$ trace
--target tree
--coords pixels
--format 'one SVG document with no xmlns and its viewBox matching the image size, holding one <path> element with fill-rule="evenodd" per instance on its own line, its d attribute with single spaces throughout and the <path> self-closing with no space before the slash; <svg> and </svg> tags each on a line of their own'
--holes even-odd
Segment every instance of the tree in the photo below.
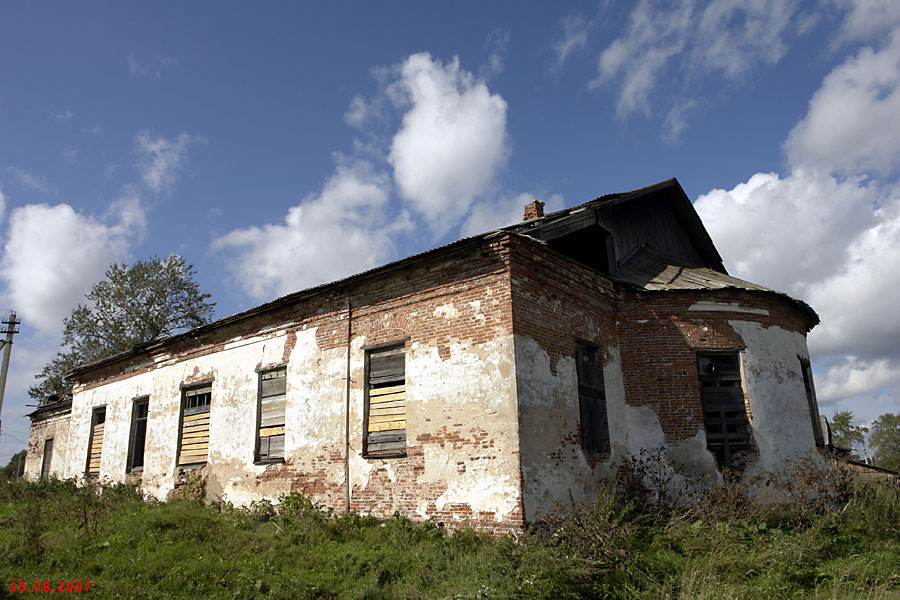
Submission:
<svg viewBox="0 0 900 600">
<path fill-rule="evenodd" d="M 194 278 L 194 268 L 175 253 L 164 259 L 154 257 L 128 266 L 124 263 L 113 263 L 107 270 L 103 280 L 95 284 L 86 296 L 87 303 L 78 305 L 64 321 L 63 342 L 56 356 L 36 377 L 40 382 L 29 389 L 29 396 L 44 401 L 51 395 L 63 396 L 71 393 L 71 387 L 65 380 L 65 375 L 77 366 L 100 360 L 131 349 L 138 344 L 153 341 L 209 322 L 213 318 L 214 304 L 207 301 L 211 294 L 201 294 Z"/>
<path fill-rule="evenodd" d="M 833 417 L 830 425 L 831 431 L 832 445 L 836 447 L 852 449 L 854 445 L 864 445 L 865 441 L 865 434 L 869 431 L 865 426 L 852 426 L 853 415 L 852 411 L 837 411 Z M 859 455 L 853 452 L 853 458 L 859 459 Z"/>
<path fill-rule="evenodd" d="M 13 455 L 7 465 L 0 469 L 0 481 L 4 481 L 23 476 L 24 470 L 24 464 L 26 453 L 25 449 Z"/>
<path fill-rule="evenodd" d="M 888 413 L 882 415 L 872 423 L 869 443 L 873 450 L 873 461 L 876 465 L 900 472 L 900 414 L 892 414 Z"/>
</svg>

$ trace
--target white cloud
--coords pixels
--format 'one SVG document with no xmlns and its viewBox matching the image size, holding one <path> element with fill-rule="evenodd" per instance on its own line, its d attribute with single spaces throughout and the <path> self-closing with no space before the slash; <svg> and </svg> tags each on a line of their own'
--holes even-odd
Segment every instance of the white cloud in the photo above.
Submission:
<svg viewBox="0 0 900 600">
<path fill-rule="evenodd" d="M 352 162 L 339 157 L 336 172 L 325 183 L 320 193 L 308 196 L 297 205 L 290 208 L 282 223 L 235 230 L 214 241 L 211 249 L 227 256 L 236 283 L 258 301 L 271 298 L 344 277 L 388 261 L 392 251 L 392 233 L 405 227 L 407 222 L 402 214 L 389 219 L 389 177 L 377 171 L 367 162 Z"/>
<path fill-rule="evenodd" d="M 863 361 L 852 355 L 846 357 L 837 364 L 829 367 L 824 375 L 816 384 L 816 398 L 821 403 L 829 403 L 848 398 L 870 394 L 884 388 L 900 385 L 900 364 L 886 359 L 878 359 L 870 361 Z"/>
<path fill-rule="evenodd" d="M 885 408 L 884 398 L 900 389 L 900 312 L 895 308 L 900 294 L 900 183 L 895 179 L 900 161 L 900 128 L 896 115 L 900 113 L 900 30 L 893 30 L 879 49 L 864 47 L 832 70 L 811 99 L 807 114 L 792 130 L 785 144 L 789 173 L 785 177 L 760 172 L 729 190 L 712 190 L 694 203 L 733 274 L 787 292 L 812 304 L 823 321 L 809 335 L 812 357 L 824 372 L 817 385 L 820 401 L 863 412 Z M 849 26 L 860 35 L 863 28 L 858 22 Z"/>
<path fill-rule="evenodd" d="M 23 187 L 44 193 L 50 193 L 54 191 L 54 187 L 45 177 L 33 175 L 15 167 L 10 166 L 8 170 L 19 182 Z"/>
<path fill-rule="evenodd" d="M 364 97 L 360 95 L 356 95 L 351 101 L 350 105 L 344 114 L 344 121 L 352 127 L 360 129 L 364 126 L 370 115 L 371 111 L 369 104 Z"/>
<path fill-rule="evenodd" d="M 561 21 L 563 32 L 562 37 L 553 44 L 553 49 L 556 55 L 557 66 L 561 67 L 569 56 L 576 52 L 584 50 L 587 44 L 588 36 L 592 23 L 582 16 L 573 14 L 563 17 Z"/>
<path fill-rule="evenodd" d="M 797 0 L 713 0 L 703 9 L 695 32 L 692 32 L 692 52 L 691 61 L 711 71 L 719 71 L 732 80 L 744 77 L 760 63 L 775 64 L 784 56 L 788 48 L 786 40 L 793 32 L 795 25 L 793 19 L 798 7 Z"/>
<path fill-rule="evenodd" d="M 127 64 L 129 72 L 132 76 L 141 75 L 145 73 L 144 69 L 138 60 L 134 55 L 129 55 L 127 58 Z"/>
<path fill-rule="evenodd" d="M 523 218 L 525 205 L 531 202 L 536 197 L 528 193 L 521 194 L 480 201 L 473 206 L 470 214 L 461 229 L 461 235 L 465 237 L 487 232 L 496 229 L 521 222 Z M 545 214 L 562 209 L 564 205 L 563 197 L 557 193 L 543 200 L 545 204 Z"/>
<path fill-rule="evenodd" d="M 445 64 L 433 59 L 427 52 L 410 56 L 397 70 L 398 76 L 388 87 L 389 95 L 397 102 L 410 107 L 404 116 L 401 128 L 393 138 L 389 160 L 394 169 L 394 179 L 401 194 L 439 236 L 461 222 L 474 199 L 487 191 L 499 169 L 505 164 L 508 154 L 506 126 L 506 103 L 500 95 L 491 93 L 486 85 L 461 68 L 457 58 Z"/>
<path fill-rule="evenodd" d="M 670 143 L 677 143 L 680 139 L 683 132 L 687 126 L 687 115 L 697 108 L 697 102 L 692 99 L 684 99 L 676 103 L 670 110 L 663 124 L 663 138 Z"/>
<path fill-rule="evenodd" d="M 78 161 L 78 151 L 70 147 L 64 147 L 62 153 L 64 158 L 69 164 L 77 165 Z"/>
<path fill-rule="evenodd" d="M 31 204 L 12 210 L 9 219 L 8 238 L 4 248 L 0 277 L 6 282 L 5 304 L 18 308 L 22 319 L 43 333 L 55 333 L 59 331 L 64 317 L 83 299 L 93 283 L 101 279 L 110 262 L 124 259 L 135 229 L 134 225 L 122 220 L 108 224 L 77 212 L 67 204 L 51 206 L 44 204 Z"/>
<path fill-rule="evenodd" d="M 686 99 L 677 97 L 686 80 L 694 81 L 697 74 L 718 74 L 731 81 L 740 83 L 760 65 L 777 63 L 787 51 L 789 38 L 797 33 L 797 2 L 781 0 L 714 0 L 701 7 L 696 0 L 641 0 L 631 12 L 628 27 L 624 35 L 612 41 L 598 57 L 598 76 L 588 84 L 591 89 L 606 85 L 618 85 L 617 114 L 622 119 L 637 111 L 649 116 L 653 113 L 651 98 L 655 91 L 665 85 L 667 92 L 664 102 L 684 103 Z M 692 95 L 696 96 L 696 86 L 692 86 Z"/>
<path fill-rule="evenodd" d="M 2 189 L 2 186 L 0 186 L 0 220 L 5 215 L 6 201 L 6 199 Z"/>
<path fill-rule="evenodd" d="M 490 32 L 487 37 L 485 42 L 485 46 L 490 52 L 487 62 L 479 71 L 481 77 L 484 81 L 497 76 L 503 71 L 505 57 L 510 36 L 509 31 L 505 29 L 499 28 Z"/>
<path fill-rule="evenodd" d="M 183 169 L 187 158 L 187 149 L 191 143 L 202 141 L 202 138 L 184 133 L 179 134 L 176 138 L 169 140 L 163 137 L 153 137 L 148 130 L 138 133 L 135 139 L 135 149 L 138 156 L 138 169 L 145 184 L 153 191 L 157 193 L 169 190 L 176 181 Z"/>
<path fill-rule="evenodd" d="M 833 3 L 847 12 L 835 42 L 839 44 L 862 40 L 871 40 L 900 24 L 900 4 L 895 0 L 837 0 Z"/>
<path fill-rule="evenodd" d="M 814 165 L 842 173 L 875 172 L 887 174 L 896 169 L 900 160 L 900 52 L 900 30 L 895 30 L 888 38 L 888 45 L 877 51 L 869 47 L 862 48 L 856 56 L 849 59 L 829 73 L 810 101 L 807 115 L 792 131 L 785 145 L 789 160 L 796 165 Z"/>
<path fill-rule="evenodd" d="M 713 190 L 697 199 L 695 206 L 724 259 L 727 267 L 734 276 L 752 281 L 801 297 L 808 296 L 812 284 L 834 274 L 837 269 L 849 261 L 848 247 L 859 236 L 879 222 L 872 206 L 879 196 L 878 191 L 852 180 L 842 181 L 823 173 L 799 170 L 784 178 L 772 173 L 759 173 L 730 190 Z"/>
<path fill-rule="evenodd" d="M 76 115 L 70 111 L 66 110 L 61 112 L 50 112 L 49 114 L 50 118 L 54 119 L 54 120 L 63 122 L 68 121 Z"/>
</svg>

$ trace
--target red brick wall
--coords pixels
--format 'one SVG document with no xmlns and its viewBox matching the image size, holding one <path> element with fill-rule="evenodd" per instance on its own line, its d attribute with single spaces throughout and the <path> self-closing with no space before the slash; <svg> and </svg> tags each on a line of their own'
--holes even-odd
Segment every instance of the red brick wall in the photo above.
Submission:
<svg viewBox="0 0 900 600">
<path fill-rule="evenodd" d="M 508 266 L 509 244 L 506 238 L 489 240 L 470 240 L 413 260 L 372 277 L 362 278 L 289 302 L 279 301 L 268 310 L 183 338 L 155 351 L 155 357 L 141 356 L 86 373 L 78 378 L 85 389 L 222 350 L 226 344 L 274 327 L 288 331 L 286 359 L 300 329 L 316 328 L 316 344 L 323 351 L 347 347 L 347 297 L 352 305 L 351 338 L 365 337 L 366 346 L 406 338 L 407 353 L 415 345 L 434 347 L 441 358 L 449 356 L 451 343 L 476 346 L 513 332 Z M 351 509 L 386 516 L 396 511 L 416 519 L 424 499 L 427 503 L 426 515 L 451 527 L 466 521 L 485 529 L 500 530 L 522 527 L 521 499 L 516 500 L 520 507 L 501 517 L 489 511 L 475 511 L 466 503 L 447 503 L 439 511 L 436 502 L 453 481 L 424 481 L 426 447 L 435 446 L 466 452 L 456 468 L 463 474 L 473 461 L 506 460 L 518 464 L 517 445 L 501 446 L 494 432 L 485 430 L 480 419 L 446 421 L 442 414 L 425 415 L 425 430 L 407 429 L 407 457 L 369 461 L 390 466 L 393 482 L 384 469 L 374 469 L 365 486 L 354 486 Z M 342 475 L 344 468 L 344 434 L 312 455 L 268 466 L 255 482 L 257 487 L 279 482 L 339 511 L 345 507 L 345 489 Z M 454 319 L 434 318 L 436 309 L 451 306 L 457 315 Z M 353 376 L 354 398 L 363 385 L 362 377 Z M 407 408 L 408 418 L 419 408 L 410 396 Z M 352 435 L 351 446 L 358 453 L 361 449 L 361 440 Z M 217 474 L 215 461 L 208 465 L 211 479 Z M 340 398 L 329 397 L 328 402 L 340 401 L 343 413 L 343 393 Z M 361 425 L 351 421 L 351 433 Z M 520 483 L 516 480 L 516 495 L 520 496 Z M 150 358 L 163 359 L 153 364 Z M 477 311 L 472 302 L 480 302 Z"/>
</svg>

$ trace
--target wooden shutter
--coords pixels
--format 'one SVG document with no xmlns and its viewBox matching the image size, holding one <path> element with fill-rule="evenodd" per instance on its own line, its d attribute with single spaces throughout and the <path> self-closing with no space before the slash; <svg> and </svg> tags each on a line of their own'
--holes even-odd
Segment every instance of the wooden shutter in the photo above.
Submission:
<svg viewBox="0 0 900 600">
<path fill-rule="evenodd" d="M 582 446 L 584 450 L 591 452 L 601 452 L 606 450 L 606 424 L 605 397 L 602 369 L 600 359 L 600 348 L 595 345 L 582 342 L 576 342 L 576 368 L 578 385 Z"/>
<path fill-rule="evenodd" d="M 181 446 L 178 461 L 178 465 L 207 462 L 208 455 L 211 392 L 211 385 L 184 391 L 181 436 Z"/>
<path fill-rule="evenodd" d="M 701 398 L 708 449 L 713 452 L 720 467 L 732 467 L 735 454 L 750 447 L 749 425 L 741 382 L 739 356 L 735 353 L 698 355 L 698 372 L 701 385 Z"/>
<path fill-rule="evenodd" d="M 401 346 L 380 350 L 368 353 L 368 365 L 366 385 L 367 392 L 366 439 L 366 454 L 373 457 L 404 456 L 406 451 L 406 404 L 405 381 L 405 349 Z"/>
<path fill-rule="evenodd" d="M 88 476 L 95 475 L 99 475 L 101 460 L 105 427 L 105 407 L 94 409 L 92 416 L 92 421 L 87 472 Z"/>
<path fill-rule="evenodd" d="M 286 395 L 286 368 L 280 368 L 260 374 L 259 426 L 258 431 L 257 460 L 264 460 L 284 457 L 285 422 Z"/>
<path fill-rule="evenodd" d="M 41 479 L 49 479 L 52 455 L 53 439 L 52 438 L 45 440 L 45 441 L 41 471 Z"/>
</svg>

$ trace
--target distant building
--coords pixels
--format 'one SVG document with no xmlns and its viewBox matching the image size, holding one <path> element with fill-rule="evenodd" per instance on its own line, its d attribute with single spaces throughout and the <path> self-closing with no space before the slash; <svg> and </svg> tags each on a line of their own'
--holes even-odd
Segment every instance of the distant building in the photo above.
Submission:
<svg viewBox="0 0 900 600">
<path fill-rule="evenodd" d="M 670 469 L 715 475 L 723 466 L 749 473 L 779 471 L 788 460 L 814 455 L 822 440 L 805 336 L 819 319 L 808 305 L 778 292 L 728 276 L 718 252 L 678 182 L 674 179 L 631 192 L 611 195 L 544 216 L 541 202 L 528 204 L 524 222 L 446 245 L 342 280 L 301 291 L 198 328 L 75 370 L 72 403 L 35 410 L 25 472 L 33 479 L 45 472 L 58 476 L 134 482 L 156 497 L 166 498 L 192 473 L 206 478 L 209 497 L 241 503 L 297 490 L 333 508 L 388 515 L 395 511 L 452 525 L 467 522 L 498 530 L 520 527 L 558 504 L 591 497 L 600 481 L 615 479 L 641 451 L 654 451 Z"/>
</svg>

